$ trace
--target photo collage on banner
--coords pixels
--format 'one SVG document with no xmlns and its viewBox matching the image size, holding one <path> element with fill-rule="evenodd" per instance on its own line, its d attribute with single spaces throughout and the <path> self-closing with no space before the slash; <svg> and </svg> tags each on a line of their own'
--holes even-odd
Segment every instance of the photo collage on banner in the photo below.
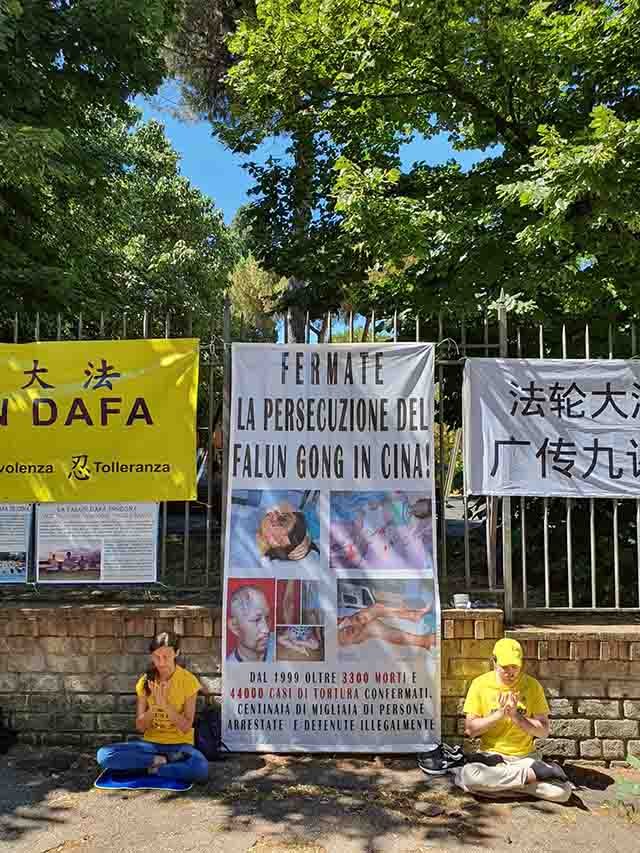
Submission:
<svg viewBox="0 0 640 853">
<path fill-rule="evenodd" d="M 433 346 L 429 344 L 289 345 L 237 344 L 233 345 L 229 479 L 225 541 L 223 739 L 229 750 L 410 752 L 440 739 L 440 623 L 436 565 L 433 460 Z"/>
</svg>

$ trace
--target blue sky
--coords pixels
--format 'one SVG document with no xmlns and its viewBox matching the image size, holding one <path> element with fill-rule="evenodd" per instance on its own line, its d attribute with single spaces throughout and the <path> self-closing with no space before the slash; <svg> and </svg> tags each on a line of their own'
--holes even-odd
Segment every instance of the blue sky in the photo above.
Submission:
<svg viewBox="0 0 640 853">
<path fill-rule="evenodd" d="M 264 162 L 269 156 L 283 155 L 287 142 L 281 139 L 267 142 L 251 158 L 233 154 L 212 136 L 210 126 L 206 123 L 184 123 L 172 116 L 168 109 L 173 103 L 174 92 L 162 93 L 151 101 L 136 99 L 136 105 L 142 109 L 144 120 L 155 118 L 165 125 L 166 132 L 174 147 L 182 155 L 181 171 L 194 185 L 213 199 L 217 207 L 222 209 L 226 222 L 230 222 L 236 211 L 247 199 L 247 192 L 251 185 L 251 179 L 242 165 L 251 159 Z M 443 134 L 430 140 L 417 139 L 403 148 L 403 164 L 407 166 L 419 159 L 431 164 L 441 163 L 453 157 L 460 162 L 463 168 L 468 168 L 487 154 L 470 152 L 454 152 L 447 140 L 447 135 Z"/>
</svg>

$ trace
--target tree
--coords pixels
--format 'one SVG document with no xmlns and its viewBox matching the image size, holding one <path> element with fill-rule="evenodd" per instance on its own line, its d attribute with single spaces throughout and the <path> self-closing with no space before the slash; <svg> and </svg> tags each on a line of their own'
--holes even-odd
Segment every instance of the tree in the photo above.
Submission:
<svg viewBox="0 0 640 853">
<path fill-rule="evenodd" d="M 101 137 L 106 123 L 130 120 L 130 97 L 154 92 L 166 70 L 160 50 L 174 20 L 174 0 L 107 0 L 97 3 L 68 0 L 64 3 L 39 0 L 2 0 L 0 24 L 0 246 L 3 258 L 0 285 L 15 306 L 59 307 L 78 299 L 78 280 L 70 262 L 71 244 L 80 250 L 76 213 L 108 191 L 109 183 L 126 165 L 119 151 Z M 100 296 L 101 281 L 97 278 L 92 299 Z"/>
<path fill-rule="evenodd" d="M 128 311 L 133 319 L 146 309 L 157 318 L 191 311 L 196 315 L 210 312 L 219 305 L 238 254 L 235 241 L 211 201 L 179 174 L 179 159 L 158 122 L 138 123 L 138 112 L 133 110 L 129 122 L 118 118 L 103 118 L 94 132 L 76 136 L 78 148 L 86 157 L 92 151 L 111 167 L 109 174 L 102 170 L 98 192 L 74 193 L 51 208 L 41 207 L 38 220 L 30 224 L 33 243 L 49 246 L 57 266 L 37 270 L 44 276 L 48 272 L 58 273 L 63 286 L 59 294 L 52 289 L 37 293 L 23 287 L 24 282 L 3 269 L 3 309 L 10 318 L 15 310 L 27 312 L 84 312 L 90 315 L 109 306 L 120 315 Z M 42 198 L 54 196 L 56 186 L 49 172 L 41 178 Z"/>
<path fill-rule="evenodd" d="M 632 193 L 612 178 L 620 166 L 625 175 L 634 173 L 634 125 L 640 114 L 638 90 L 640 3 L 600 1 L 456 0 L 261 0 L 256 20 L 244 20 L 228 44 L 237 61 L 229 71 L 229 85 L 244 106 L 235 132 L 276 134 L 304 119 L 314 136 L 325 134 L 343 156 L 336 162 L 335 211 L 350 241 L 388 273 L 385 285 L 403 307 L 425 311 L 473 312 L 494 302 L 503 289 L 523 310 L 637 312 L 640 298 L 624 283 L 637 255 Z M 399 169 L 398 146 L 416 132 L 428 138 L 446 132 L 458 150 L 486 150 L 487 156 L 466 173 L 453 162 L 434 167 L 420 162 L 405 174 Z M 620 152 L 594 168 L 604 144 L 588 126 L 605 106 L 612 116 L 607 125 L 611 150 Z M 580 159 L 579 194 L 575 194 L 576 157 Z"/>
<path fill-rule="evenodd" d="M 250 170 L 255 180 L 253 198 L 244 215 L 252 234 L 253 251 L 261 264 L 278 278 L 285 277 L 288 283 L 276 307 L 289 318 L 289 339 L 303 341 L 305 313 L 314 315 L 339 306 L 342 288 L 346 282 L 361 283 L 366 279 L 367 254 L 354 252 L 349 242 L 343 239 L 338 212 L 331 191 L 332 168 L 340 153 L 325 134 L 319 134 L 302 110 L 291 115 L 276 131 L 290 141 L 286 158 L 272 158 L 264 165 L 251 164 Z M 214 130 L 232 150 L 249 154 L 273 129 L 256 121 L 249 101 L 239 89 L 228 86 L 228 75 L 233 71 L 237 57 L 230 47 L 234 33 L 246 26 L 254 26 L 260 16 L 260 6 L 249 0 L 182 0 L 179 26 L 168 53 L 171 70 L 181 84 L 182 99 L 188 111 L 211 121 Z"/>
<path fill-rule="evenodd" d="M 229 296 L 240 325 L 238 332 L 240 340 L 247 340 L 247 331 L 253 329 L 257 334 L 250 337 L 270 341 L 276 340 L 275 305 L 279 292 L 286 286 L 286 282 L 279 281 L 275 275 L 264 270 L 250 253 L 238 261 L 230 275 Z"/>
</svg>

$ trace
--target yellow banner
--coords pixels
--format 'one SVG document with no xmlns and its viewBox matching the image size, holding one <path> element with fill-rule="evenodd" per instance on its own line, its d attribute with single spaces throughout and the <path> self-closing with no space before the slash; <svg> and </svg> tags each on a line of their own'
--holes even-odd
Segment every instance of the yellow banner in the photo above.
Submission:
<svg viewBox="0 0 640 853">
<path fill-rule="evenodd" d="M 0 502 L 97 502 L 187 500 L 196 498 L 196 414 L 198 371 L 198 341 L 194 339 L 155 339 L 126 341 L 82 341 L 0 345 Z"/>
</svg>

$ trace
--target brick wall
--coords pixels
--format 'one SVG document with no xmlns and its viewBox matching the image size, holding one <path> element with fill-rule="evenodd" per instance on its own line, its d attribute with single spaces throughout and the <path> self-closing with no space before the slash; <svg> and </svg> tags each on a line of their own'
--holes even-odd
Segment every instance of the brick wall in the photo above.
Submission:
<svg viewBox="0 0 640 853">
<path fill-rule="evenodd" d="M 184 664 L 196 673 L 210 692 L 220 693 L 220 671 L 221 625 L 219 609 L 200 607 L 156 608 L 92 607 L 25 608 L 6 606 L 0 611 L 0 706 L 6 710 L 24 742 L 94 746 L 122 739 L 134 729 L 134 689 L 137 678 L 147 668 L 149 639 L 165 629 L 181 635 Z"/>
<path fill-rule="evenodd" d="M 452 744 L 459 743 L 471 747 L 476 745 L 464 737 L 464 719 L 462 709 L 468 686 L 475 677 L 489 671 L 490 667 L 489 659 L 495 642 L 503 636 L 503 612 L 495 610 L 445 610 L 442 614 L 442 727 L 443 739 Z"/>
<path fill-rule="evenodd" d="M 174 631 L 182 637 L 184 665 L 197 674 L 210 694 L 220 694 L 221 616 L 219 608 L 181 606 L 172 608 L 146 607 L 65 606 L 44 608 L 5 605 L 0 612 L 0 707 L 8 711 L 23 740 L 37 744 L 68 744 L 92 747 L 124 738 L 133 731 L 135 679 L 147 668 L 149 639 L 162 630 Z M 545 755 L 605 765 L 621 763 L 629 751 L 640 754 L 640 637 L 620 630 L 608 634 L 606 628 L 584 631 L 523 628 L 505 631 L 523 643 L 529 671 L 544 684 L 552 711 L 551 737 L 538 743 Z M 444 610 L 442 616 L 442 736 L 450 742 L 463 742 L 462 702 L 472 678 L 487 671 L 493 644 L 505 634 L 501 610 Z"/>
<path fill-rule="evenodd" d="M 524 628 L 505 631 L 507 635 L 514 637 L 522 643 L 527 663 L 527 670 L 541 681 L 545 688 L 552 712 L 551 736 L 538 744 L 544 753 L 551 756 L 612 766 L 622 766 L 628 753 L 640 754 L 640 635 L 632 627 L 568 628 L 551 630 L 547 629 Z"/>
</svg>

